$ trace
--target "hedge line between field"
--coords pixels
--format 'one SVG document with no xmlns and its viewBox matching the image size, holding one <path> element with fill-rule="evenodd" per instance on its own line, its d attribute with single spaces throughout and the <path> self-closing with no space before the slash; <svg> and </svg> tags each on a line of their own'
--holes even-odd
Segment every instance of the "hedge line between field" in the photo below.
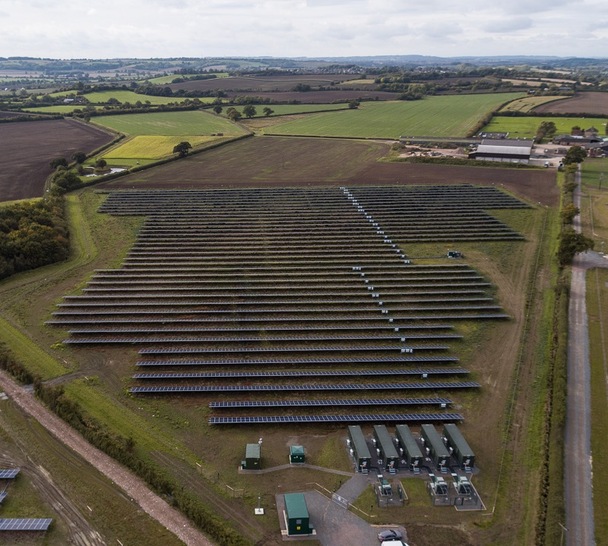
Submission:
<svg viewBox="0 0 608 546">
<path fill-rule="evenodd" d="M 545 425 L 543 433 L 543 458 L 540 470 L 540 501 L 536 532 L 537 544 L 557 544 L 561 542 L 562 534 L 560 523 L 565 522 L 564 487 L 564 452 L 565 448 L 564 431 L 566 418 L 567 402 L 568 327 L 569 327 L 568 313 L 570 294 L 570 275 L 562 256 L 563 249 L 560 241 L 556 262 L 558 266 L 558 276 L 554 290 L 555 304 L 552 318 L 548 376 L 547 381 L 547 405 L 545 409 Z M 568 222 L 564 221 L 563 214 L 564 208 L 573 203 L 573 192 L 576 187 L 574 180 L 575 169 L 568 168 L 565 174 L 560 210 L 562 221 L 560 231 L 560 240 L 567 230 L 571 229 Z"/>
<path fill-rule="evenodd" d="M 528 164 L 507 162 L 501 162 L 448 157 L 422 157 L 416 156 L 414 157 L 401 158 L 390 159 L 391 162 L 417 163 L 426 164 L 439 164 L 465 166 L 492 167 L 497 168 L 495 167 L 518 169 L 534 169 L 539 168 Z"/>
<path fill-rule="evenodd" d="M 603 118 L 607 116 L 601 114 L 588 112 L 555 113 L 549 112 L 539 113 L 532 110 L 526 112 L 518 111 L 502 111 L 494 114 L 495 117 L 564 117 L 569 118 L 573 117 L 580 118 Z"/>
<path fill-rule="evenodd" d="M 192 493 L 176 482 L 165 472 L 149 461 L 138 456 L 136 444 L 132 437 L 127 438 L 112 432 L 94 418 L 84 412 L 79 404 L 68 398 L 62 386 L 45 386 L 39 376 L 34 375 L 20 362 L 14 356 L 4 344 L 0 344 L 0 368 L 8 372 L 21 383 L 34 385 L 34 393 L 47 407 L 84 437 L 88 442 L 128 468 L 145 481 L 156 493 L 165 498 L 167 502 L 179 510 L 204 532 L 223 546 L 247 546 L 251 543 L 241 536 L 229 526 L 228 522 L 210 512 L 205 505 Z"/>
</svg>

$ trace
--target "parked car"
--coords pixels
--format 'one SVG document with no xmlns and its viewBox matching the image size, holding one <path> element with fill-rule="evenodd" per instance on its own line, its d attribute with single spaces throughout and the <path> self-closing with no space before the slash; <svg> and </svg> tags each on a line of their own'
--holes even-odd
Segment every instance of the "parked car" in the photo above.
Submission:
<svg viewBox="0 0 608 546">
<path fill-rule="evenodd" d="M 378 535 L 378 539 L 383 543 L 387 541 L 395 540 L 399 540 L 403 538 L 403 534 L 399 530 L 395 529 L 388 529 L 381 531 Z"/>
</svg>

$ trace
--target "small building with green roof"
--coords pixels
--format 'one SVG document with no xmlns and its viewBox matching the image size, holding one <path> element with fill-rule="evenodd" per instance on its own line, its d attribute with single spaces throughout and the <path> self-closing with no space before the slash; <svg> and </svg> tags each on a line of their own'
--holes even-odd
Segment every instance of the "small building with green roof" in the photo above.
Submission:
<svg viewBox="0 0 608 546">
<path fill-rule="evenodd" d="M 305 452 L 303 446 L 299 446 L 293 445 L 295 446 L 290 446 L 290 457 L 289 462 L 292 464 L 300 464 L 305 462 Z"/>
<path fill-rule="evenodd" d="M 241 465 L 242 469 L 249 470 L 261 470 L 261 446 L 258 444 L 247 444 L 246 447 L 245 459 L 241 461 Z"/>
<path fill-rule="evenodd" d="M 284 494 L 285 510 L 285 519 L 288 536 L 299 535 L 309 535 L 313 534 L 313 529 L 310 523 L 310 519 L 304 494 L 299 493 Z"/>
</svg>

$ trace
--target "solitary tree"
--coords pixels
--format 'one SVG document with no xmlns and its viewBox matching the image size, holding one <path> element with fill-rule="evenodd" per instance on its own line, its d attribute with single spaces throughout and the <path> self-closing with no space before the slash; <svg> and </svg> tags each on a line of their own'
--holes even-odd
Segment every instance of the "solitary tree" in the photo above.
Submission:
<svg viewBox="0 0 608 546">
<path fill-rule="evenodd" d="M 263 112 L 266 117 L 268 117 L 272 114 L 274 113 L 274 109 L 273 111 L 270 107 L 264 107 Z"/>
<path fill-rule="evenodd" d="M 173 153 L 177 153 L 178 154 L 180 158 L 188 155 L 189 151 L 192 147 L 190 143 L 186 141 L 183 141 L 173 147 Z"/>
<path fill-rule="evenodd" d="M 213 109 L 214 112 L 219 115 L 223 110 L 222 106 L 218 104 L 214 106 Z"/>
<path fill-rule="evenodd" d="M 248 104 L 243 107 L 243 114 L 249 119 L 255 116 L 257 113 L 256 107 L 250 104 Z"/>
</svg>

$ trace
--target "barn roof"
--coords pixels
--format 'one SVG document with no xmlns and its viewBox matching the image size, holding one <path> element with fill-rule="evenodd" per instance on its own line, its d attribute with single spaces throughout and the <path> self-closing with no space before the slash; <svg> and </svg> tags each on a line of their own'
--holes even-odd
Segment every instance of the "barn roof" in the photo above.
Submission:
<svg viewBox="0 0 608 546">
<path fill-rule="evenodd" d="M 482 154 L 488 154 L 492 155 L 495 154 L 506 155 L 529 156 L 531 152 L 531 146 L 511 146 L 493 145 L 482 144 L 478 146 L 476 153 L 477 155 Z"/>
</svg>

